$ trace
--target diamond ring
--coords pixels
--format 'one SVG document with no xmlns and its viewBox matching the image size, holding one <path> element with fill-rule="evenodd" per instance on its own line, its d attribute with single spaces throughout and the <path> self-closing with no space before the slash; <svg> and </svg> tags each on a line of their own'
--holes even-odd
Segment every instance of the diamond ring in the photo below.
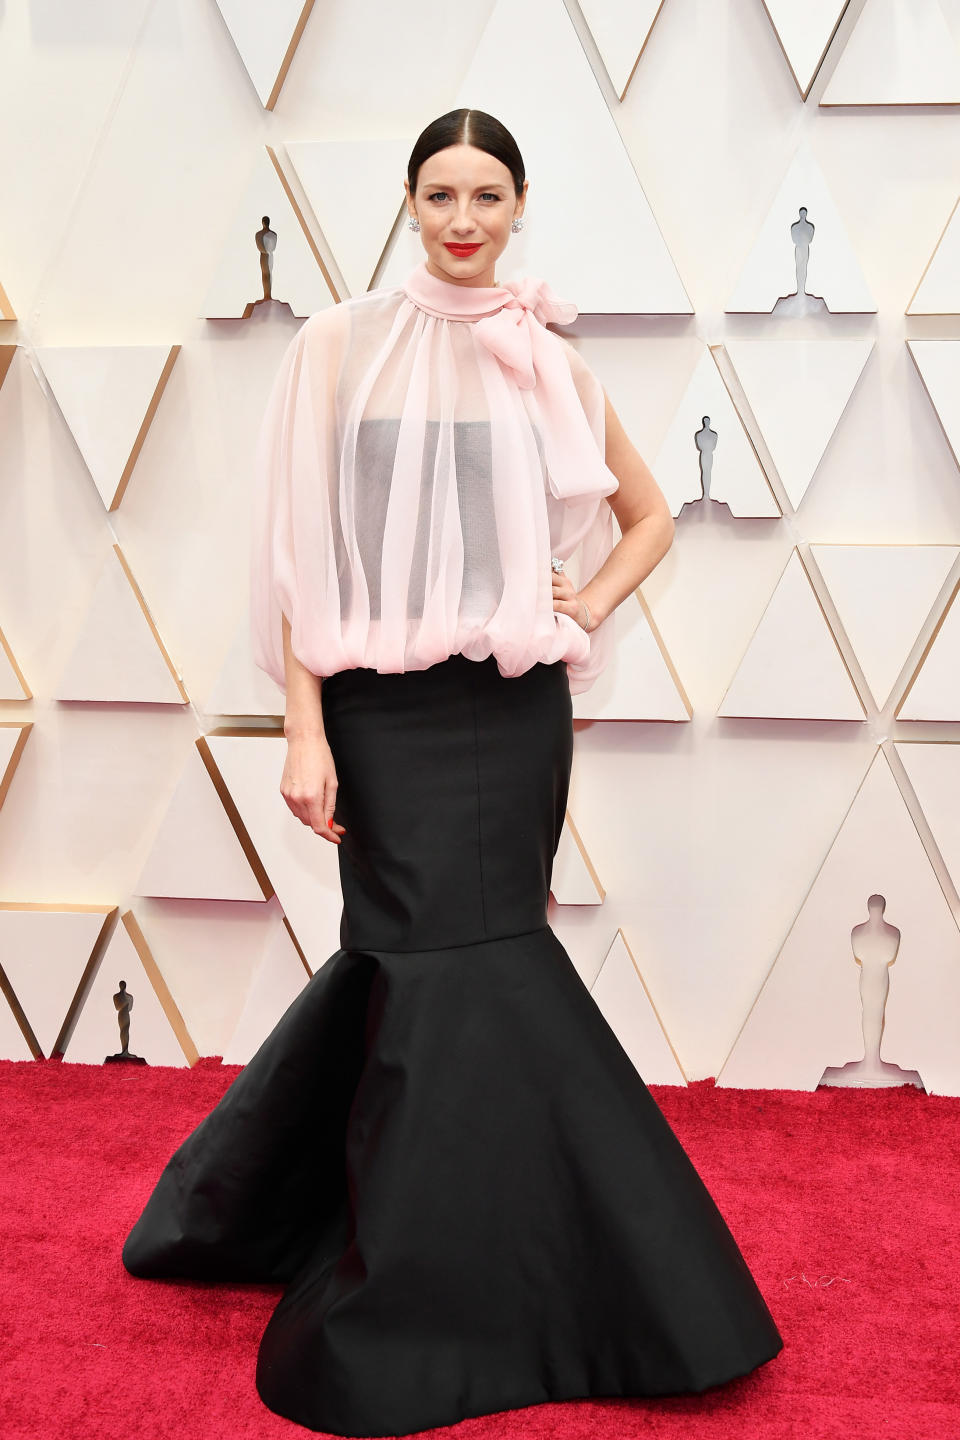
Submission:
<svg viewBox="0 0 960 1440">
<path fill-rule="evenodd" d="M 561 573 L 564 568 L 564 562 L 555 556 L 551 558 L 551 565 L 553 570 L 557 573 Z"/>
</svg>

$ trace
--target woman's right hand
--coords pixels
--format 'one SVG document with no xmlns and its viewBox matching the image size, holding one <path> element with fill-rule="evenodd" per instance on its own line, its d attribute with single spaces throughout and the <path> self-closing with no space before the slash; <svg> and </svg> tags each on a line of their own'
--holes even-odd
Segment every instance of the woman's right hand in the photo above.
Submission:
<svg viewBox="0 0 960 1440">
<path fill-rule="evenodd" d="M 286 804 L 296 817 L 326 839 L 338 844 L 346 828 L 333 820 L 338 782 L 332 753 L 324 735 L 287 737 L 287 753 L 280 788 Z"/>
</svg>

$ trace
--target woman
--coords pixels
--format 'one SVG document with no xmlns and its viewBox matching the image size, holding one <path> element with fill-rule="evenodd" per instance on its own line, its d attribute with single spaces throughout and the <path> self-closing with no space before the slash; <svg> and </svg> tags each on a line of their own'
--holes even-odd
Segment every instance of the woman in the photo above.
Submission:
<svg viewBox="0 0 960 1440">
<path fill-rule="evenodd" d="M 571 693 L 590 685 L 608 656 L 612 614 L 668 549 L 674 527 L 661 493 L 586 365 L 544 322 L 576 316 L 540 282 L 498 286 L 495 265 L 522 218 L 528 185 L 513 137 L 484 112 L 457 110 L 432 123 L 415 144 L 407 174 L 407 208 L 427 257 L 401 288 L 377 290 L 310 317 L 288 348 L 267 407 L 259 456 L 252 577 L 253 655 L 286 691 L 284 797 L 297 819 L 337 846 L 344 901 L 339 950 L 324 963 L 220 1102 L 171 1158 L 123 1251 L 132 1274 L 286 1283 L 261 1342 L 256 1383 L 267 1406 L 305 1426 L 347 1436 L 396 1435 L 544 1400 L 693 1393 L 747 1372 L 777 1354 L 783 1342 L 737 1246 L 699 1177 L 545 921 L 551 869 L 563 822 L 572 756 Z M 562 563 L 577 552 L 583 584 L 575 588 Z M 612 548 L 612 512 L 623 534 Z"/>
</svg>

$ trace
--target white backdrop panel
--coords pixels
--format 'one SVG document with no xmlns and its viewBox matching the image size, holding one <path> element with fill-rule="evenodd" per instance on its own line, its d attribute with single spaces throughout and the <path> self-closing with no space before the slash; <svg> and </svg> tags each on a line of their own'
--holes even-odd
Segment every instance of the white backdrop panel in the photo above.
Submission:
<svg viewBox="0 0 960 1440">
<path fill-rule="evenodd" d="M 806 223 L 812 226 L 805 273 L 801 276 L 803 293 L 821 299 L 831 312 L 869 312 L 877 310 L 841 216 L 818 164 L 806 142 L 800 142 L 740 273 L 740 279 L 725 308 L 731 312 L 768 312 L 775 309 L 777 302 L 798 294 L 798 259 L 793 227 L 801 220 L 800 209 L 806 209 Z"/>
<path fill-rule="evenodd" d="M 686 1085 L 686 1078 L 656 1010 L 649 992 L 622 931 L 618 930 L 591 988 L 591 993 L 608 1023 L 644 1081 L 650 1084 Z"/>
<path fill-rule="evenodd" d="M 960 341 L 947 339 L 933 340 L 911 339 L 906 342 L 938 418 L 954 458 L 960 466 Z"/>
<path fill-rule="evenodd" d="M 405 138 L 373 141 L 355 140 L 287 143 L 286 149 L 343 277 L 347 295 L 362 294 L 371 284 L 404 199 L 403 181 L 413 140 Z"/>
<path fill-rule="evenodd" d="M 286 745 L 282 734 L 266 734 L 262 737 L 209 735 L 211 752 L 277 894 L 280 903 L 312 970 L 316 970 L 339 946 L 339 928 L 342 906 L 336 845 L 322 838 L 292 815 L 279 790 L 286 754 Z"/>
<path fill-rule="evenodd" d="M 960 721 L 960 612 L 955 593 L 942 620 L 934 631 L 931 642 L 896 712 L 901 720 Z"/>
<path fill-rule="evenodd" d="M 702 465 L 708 465 L 709 500 L 726 503 L 735 517 L 779 517 L 781 512 L 741 420 L 718 369 L 712 351 L 705 352 L 695 367 L 663 442 L 650 467 L 669 502 L 672 515 L 677 516 L 685 505 L 703 500 Z M 711 430 L 709 456 L 702 456 L 697 439 L 703 429 Z"/>
<path fill-rule="evenodd" d="M 289 1006 L 294 1001 L 308 981 L 310 976 L 291 939 L 287 927 L 280 923 L 273 929 L 262 958 L 254 974 L 239 1020 L 223 1052 L 223 1063 L 246 1065 Z"/>
<path fill-rule="evenodd" d="M 273 106 L 278 80 L 284 71 L 299 31 L 313 6 L 313 0 L 270 0 L 269 5 L 257 0 L 215 0 L 262 104 Z"/>
<path fill-rule="evenodd" d="M 906 314 L 960 314 L 960 207 L 955 203 L 942 234 L 907 309 Z M 913 347 L 923 342 L 907 341 Z"/>
<path fill-rule="evenodd" d="M 717 712 L 723 716 L 758 716 L 774 718 L 863 720 L 865 713 L 798 553 L 793 552 Z"/>
<path fill-rule="evenodd" d="M 939 0 L 867 0 L 821 99 L 821 105 L 903 105 L 960 103 L 960 56 Z"/>
<path fill-rule="evenodd" d="M 960 746 L 953 742 L 937 742 L 933 743 L 904 741 L 896 743 L 895 748 L 920 803 L 925 818 L 955 887 L 960 888 Z"/>
<path fill-rule="evenodd" d="M 266 216 L 275 235 L 270 283 L 271 299 L 287 305 L 295 316 L 303 318 L 334 303 L 334 297 L 271 157 L 264 151 L 258 155 L 238 204 L 202 306 L 202 315 L 211 318 L 242 317 L 248 306 L 264 299 L 261 261 L 256 238 Z"/>
<path fill-rule="evenodd" d="M 886 898 L 885 921 L 901 929 L 901 940 L 891 975 L 880 1058 L 920 1072 L 928 1091 L 960 1094 L 960 1055 L 955 1044 L 960 1014 L 960 935 L 884 755 L 879 750 L 720 1075 L 717 1084 L 740 1087 L 815 1089 L 826 1067 L 843 1065 L 864 1055 L 858 969 L 851 947 L 851 928 L 867 918 L 867 898 L 876 892 Z"/>
<path fill-rule="evenodd" d="M 825 580 L 841 621 L 878 707 L 883 708 L 960 550 L 952 546 L 861 546 L 813 545 L 810 551 Z"/>
<path fill-rule="evenodd" d="M 618 97 L 623 99 L 651 29 L 663 5 L 665 0 L 580 0 L 580 7 L 586 19 L 607 73 Z"/>
<path fill-rule="evenodd" d="M 137 881 L 137 894 L 152 896 L 257 902 L 265 898 L 197 746 L 188 751 L 182 774 Z"/>
<path fill-rule="evenodd" d="M 172 359 L 170 345 L 39 347 L 35 352 L 56 399 L 106 507 L 110 509 L 160 385 L 166 382 L 165 368 Z"/>
<path fill-rule="evenodd" d="M 800 506 L 874 347 L 872 340 L 843 341 L 789 340 L 728 340 L 727 349 L 793 509 Z"/>
<path fill-rule="evenodd" d="M 104 923 L 103 911 L 18 909 L 3 907 L 0 911 L 0 956 L 2 967 L 44 1055 L 50 1057 Z"/>
<path fill-rule="evenodd" d="M 804 0 L 799 6 L 795 0 L 763 0 L 802 97 L 806 98 L 836 29 L 847 7 L 848 0 Z"/>
</svg>

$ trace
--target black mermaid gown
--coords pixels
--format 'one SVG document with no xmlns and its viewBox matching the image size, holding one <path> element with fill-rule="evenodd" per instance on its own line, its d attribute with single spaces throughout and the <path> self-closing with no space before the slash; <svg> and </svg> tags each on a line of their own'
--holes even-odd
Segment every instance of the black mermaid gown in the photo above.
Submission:
<svg viewBox="0 0 960 1440">
<path fill-rule="evenodd" d="M 218 1104 L 172 1156 L 123 1248 L 123 1262 L 134 1276 L 283 1282 L 286 1288 L 262 1336 L 256 1374 L 258 1392 L 269 1408 L 309 1428 L 347 1436 L 399 1435 L 513 1407 L 587 1396 L 647 1396 L 698 1392 L 750 1371 L 780 1352 L 782 1338 L 729 1230 L 685 1152 L 545 920 L 550 876 L 564 815 L 572 754 L 571 702 L 563 661 L 505 680 L 495 663 L 454 656 L 428 670 L 386 675 L 367 670 L 344 671 L 323 682 L 324 722 L 339 774 L 337 818 L 347 829 L 339 854 L 344 901 L 340 948 L 323 964 Z"/>
</svg>

